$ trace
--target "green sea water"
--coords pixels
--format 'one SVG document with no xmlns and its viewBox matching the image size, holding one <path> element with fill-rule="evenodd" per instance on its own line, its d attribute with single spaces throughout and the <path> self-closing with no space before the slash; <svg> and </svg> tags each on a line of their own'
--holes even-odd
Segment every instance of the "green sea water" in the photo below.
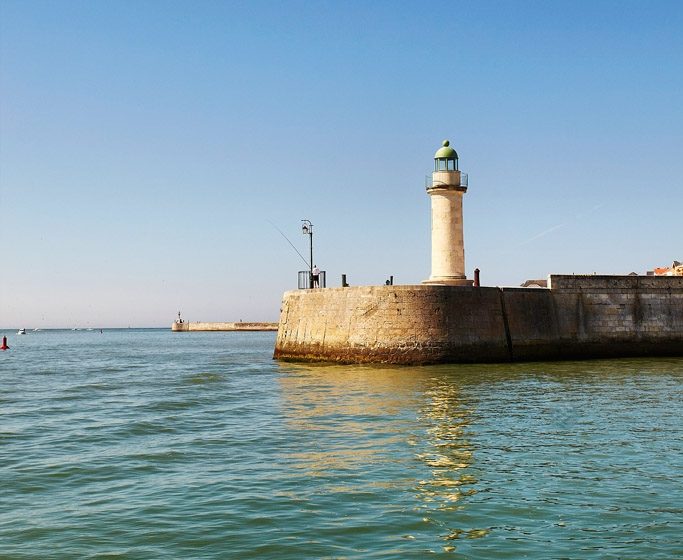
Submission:
<svg viewBox="0 0 683 560">
<path fill-rule="evenodd" d="M 275 333 L 172 333 L 168 330 L 129 330 L 41 331 L 19 336 L 7 330 L 11 350 L 0 353 L 0 559 L 103 558 L 132 559 L 171 558 L 320 558 L 587 559 L 683 559 L 683 359 L 649 359 L 494 365 L 399 367 L 292 365 L 271 360 Z"/>
</svg>

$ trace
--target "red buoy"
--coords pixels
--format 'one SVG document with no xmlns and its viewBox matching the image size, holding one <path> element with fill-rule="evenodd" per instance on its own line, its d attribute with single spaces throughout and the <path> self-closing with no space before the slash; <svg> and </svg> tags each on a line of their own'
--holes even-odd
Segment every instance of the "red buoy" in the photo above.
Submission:
<svg viewBox="0 0 683 560">
<path fill-rule="evenodd" d="M 7 344 L 7 337 L 5 336 L 3 336 L 2 342 L 2 346 L 0 346 L 0 350 L 6 350 L 10 348 Z"/>
</svg>

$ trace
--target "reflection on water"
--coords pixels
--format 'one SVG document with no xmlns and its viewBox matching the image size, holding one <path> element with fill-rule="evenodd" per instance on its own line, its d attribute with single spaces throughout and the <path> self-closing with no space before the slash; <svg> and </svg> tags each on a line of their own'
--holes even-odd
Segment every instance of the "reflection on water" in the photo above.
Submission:
<svg viewBox="0 0 683 560">
<path fill-rule="evenodd" d="M 472 403 L 464 401 L 462 389 L 448 377 L 436 377 L 430 379 L 430 385 L 424 393 L 425 401 L 419 409 L 418 421 L 425 431 L 425 435 L 421 442 L 417 437 L 411 444 L 422 446 L 416 457 L 429 468 L 431 478 L 419 481 L 417 488 L 417 496 L 422 505 L 419 509 L 426 515 L 425 520 L 442 524 L 446 532 L 443 537 L 447 542 L 461 537 L 480 538 L 488 534 L 488 529 L 459 528 L 428 517 L 433 510 L 448 511 L 458 511 L 466 508 L 466 498 L 475 494 L 477 479 L 470 471 L 474 461 L 475 448 L 469 437 L 469 431 L 473 412 Z M 447 545 L 443 550 L 450 551 L 455 550 L 455 546 Z M 450 518 L 457 519 L 457 515 Z"/>
<path fill-rule="evenodd" d="M 476 494 L 477 477 L 470 471 L 475 459 L 475 448 L 470 436 L 474 402 L 452 376 L 434 376 L 434 371 L 427 368 L 387 368 L 367 366 L 301 366 L 286 364 L 281 379 L 284 418 L 288 429 L 318 435 L 316 449 L 291 450 L 285 457 L 292 469 L 305 472 L 308 477 L 333 477 L 345 471 L 367 472 L 374 469 L 382 473 L 382 462 L 405 461 L 407 471 L 416 475 L 410 478 L 365 480 L 363 484 L 335 484 L 327 489 L 332 492 L 357 492 L 374 488 L 392 489 L 398 492 L 412 492 L 415 499 L 410 509 L 421 523 L 434 526 L 445 543 L 442 550 L 456 550 L 450 541 L 460 538 L 479 538 L 488 534 L 488 528 L 459 527 L 455 523 L 459 517 L 453 513 L 466 509 L 468 497 Z M 401 538 L 415 540 L 415 535 L 407 534 Z"/>
<path fill-rule="evenodd" d="M 459 365 L 404 368 L 362 366 L 278 365 L 282 419 L 293 442 L 281 455 L 300 497 L 316 507 L 323 494 L 351 532 L 361 532 L 377 518 L 364 515 L 382 515 L 381 528 L 375 527 L 375 548 L 354 548 L 356 558 L 383 547 L 402 557 L 432 553 L 456 553 L 468 558 L 488 558 L 493 550 L 512 557 L 562 557 L 569 549 L 584 558 L 602 558 L 612 544 L 628 542 L 631 534 L 648 530 L 635 520 L 646 511 L 665 520 L 650 540 L 660 545 L 682 525 L 673 519 L 680 510 L 674 497 L 662 503 L 678 476 L 672 462 L 680 463 L 680 426 L 665 413 L 667 401 L 679 411 L 683 401 L 682 360 L 619 360 L 609 361 L 487 365 Z M 302 480 L 315 481 L 316 491 L 305 496 Z M 584 538 L 589 534 L 600 534 L 599 544 Z M 567 548 L 567 539 L 585 543 Z"/>
<path fill-rule="evenodd" d="M 293 468 L 302 469 L 310 476 L 323 476 L 339 471 L 360 468 L 382 460 L 387 445 L 402 445 L 407 436 L 400 428 L 408 424 L 409 418 L 400 419 L 408 404 L 416 402 L 421 391 L 422 381 L 419 376 L 406 375 L 406 369 L 390 368 L 359 367 L 350 369 L 346 366 L 300 366 L 289 364 L 281 367 L 287 372 L 278 379 L 282 387 L 282 409 L 287 430 L 318 435 L 318 444 L 314 450 L 298 450 L 290 452 L 287 457 Z"/>
</svg>

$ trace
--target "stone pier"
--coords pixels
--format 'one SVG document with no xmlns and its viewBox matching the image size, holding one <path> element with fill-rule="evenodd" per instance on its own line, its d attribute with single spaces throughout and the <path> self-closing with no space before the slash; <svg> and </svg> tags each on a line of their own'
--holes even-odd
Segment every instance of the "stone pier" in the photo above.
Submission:
<svg viewBox="0 0 683 560">
<path fill-rule="evenodd" d="M 374 286 L 290 291 L 284 294 L 274 356 L 283 360 L 412 364 L 543 360 L 635 356 L 683 356 L 683 277 L 615 276 L 572 276 L 552 275 L 549 279 L 549 289 L 422 285 L 398 286 Z"/>
</svg>

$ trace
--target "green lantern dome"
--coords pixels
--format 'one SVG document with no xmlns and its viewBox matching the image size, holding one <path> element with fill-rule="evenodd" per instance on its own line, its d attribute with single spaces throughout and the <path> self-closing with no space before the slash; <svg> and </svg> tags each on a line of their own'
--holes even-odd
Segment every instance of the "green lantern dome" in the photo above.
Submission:
<svg viewBox="0 0 683 560">
<path fill-rule="evenodd" d="M 435 164 L 434 171 L 458 171 L 458 154 L 450 145 L 449 140 L 444 140 L 440 149 L 436 152 L 434 158 Z"/>
<path fill-rule="evenodd" d="M 456 151 L 450 146 L 449 140 L 444 140 L 441 147 L 435 154 L 434 159 L 458 159 L 458 155 Z"/>
</svg>

